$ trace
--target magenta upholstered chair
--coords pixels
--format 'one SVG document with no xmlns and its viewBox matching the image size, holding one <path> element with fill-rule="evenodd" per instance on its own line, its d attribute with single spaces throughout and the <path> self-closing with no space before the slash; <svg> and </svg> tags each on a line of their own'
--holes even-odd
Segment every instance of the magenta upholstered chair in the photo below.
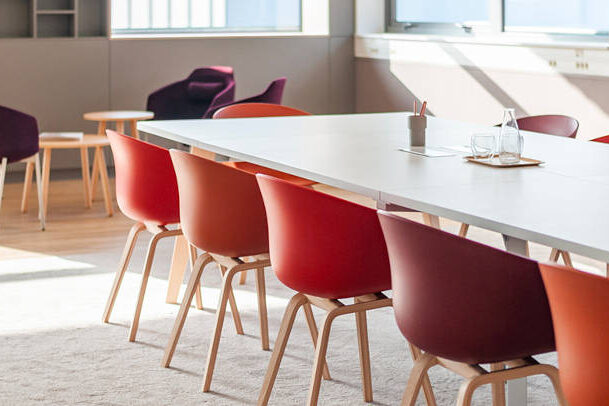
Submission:
<svg viewBox="0 0 609 406">
<path fill-rule="evenodd" d="M 272 82 L 263 93 L 250 97 L 236 101 L 232 101 L 224 104 L 215 103 L 208 109 L 203 118 L 212 118 L 215 112 L 220 109 L 234 104 L 251 103 L 281 104 L 283 93 L 287 79 L 288 78 L 282 77 Z"/>
<path fill-rule="evenodd" d="M 148 96 L 147 109 L 155 113 L 155 119 L 160 120 L 187 119 L 194 119 L 202 117 L 211 106 L 227 104 L 235 100 L 235 84 L 232 67 L 222 66 L 212 66 L 197 69 L 192 72 L 188 78 L 168 85 L 154 92 Z"/>
<path fill-rule="evenodd" d="M 414 405 L 421 382 L 429 368 L 435 365 L 441 365 L 467 378 L 460 388 L 458 405 L 469 405 L 474 391 L 479 386 L 492 383 L 494 400 L 500 405 L 505 398 L 504 381 L 540 374 L 548 376 L 553 384 L 558 398 L 563 405 L 557 369 L 550 365 L 540 365 L 533 359 L 533 355 L 555 351 L 554 335 L 549 305 L 541 275 L 535 261 L 499 250 L 381 211 L 379 217 L 388 250 L 391 271 L 394 312 L 399 329 L 409 342 L 425 353 L 415 361 L 402 405 Z M 484 370 L 479 364 L 491 364 L 491 371 Z"/>
<path fill-rule="evenodd" d="M 577 120 L 571 117 L 562 115 L 539 115 L 519 118 L 517 122 L 520 130 L 536 132 L 570 138 L 575 138 L 578 132 L 579 124 Z"/>
<path fill-rule="evenodd" d="M 26 181 L 23 188 L 29 187 L 28 179 L 31 179 L 32 171 L 35 170 L 39 207 L 39 215 L 42 229 L 45 230 L 45 221 L 42 200 L 42 196 L 39 151 L 39 138 L 38 125 L 36 119 L 32 116 L 6 107 L 0 106 L 0 156 L 1 160 L 0 167 L 0 205 L 1 203 L 7 165 L 11 163 L 21 162 L 26 163 Z M 25 199 L 22 203 L 22 212 L 25 212 Z M 28 194 L 24 192 L 24 200 Z"/>
</svg>

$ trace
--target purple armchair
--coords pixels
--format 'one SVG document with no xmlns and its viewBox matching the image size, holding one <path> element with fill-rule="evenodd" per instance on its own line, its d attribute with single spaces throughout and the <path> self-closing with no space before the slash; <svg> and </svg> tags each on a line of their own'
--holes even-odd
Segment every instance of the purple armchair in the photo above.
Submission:
<svg viewBox="0 0 609 406">
<path fill-rule="evenodd" d="M 235 84 L 232 67 L 222 66 L 212 66 L 194 70 L 188 78 L 168 85 L 148 95 L 147 110 L 154 112 L 156 120 L 194 119 L 202 117 L 211 106 L 227 104 L 234 101 L 235 93 Z"/>
<path fill-rule="evenodd" d="M 2 198 L 6 170 L 9 163 L 21 162 L 26 163 L 26 180 L 24 188 L 28 188 L 29 184 L 28 179 L 31 179 L 33 169 L 35 169 L 39 206 L 39 212 L 41 227 L 44 231 L 45 226 L 44 211 L 43 211 L 40 167 L 39 150 L 39 140 L 38 125 L 35 118 L 26 114 L 0 105 L 0 205 Z M 26 207 L 25 200 L 22 203 L 21 211 L 24 212 Z M 27 198 L 27 189 L 24 189 L 23 199 Z"/>
<path fill-rule="evenodd" d="M 203 116 L 204 119 L 212 118 L 215 112 L 220 109 L 233 104 L 252 103 L 258 103 L 281 104 L 283 93 L 287 80 L 284 76 L 273 81 L 264 92 L 258 95 L 235 101 L 228 102 L 223 104 L 217 103 L 212 103 L 205 114 Z"/>
</svg>

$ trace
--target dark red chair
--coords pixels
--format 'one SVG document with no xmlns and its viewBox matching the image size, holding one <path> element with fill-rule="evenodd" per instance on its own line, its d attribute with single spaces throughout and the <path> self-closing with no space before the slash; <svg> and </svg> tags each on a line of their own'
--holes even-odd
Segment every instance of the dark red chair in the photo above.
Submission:
<svg viewBox="0 0 609 406">
<path fill-rule="evenodd" d="M 138 235 L 145 229 L 152 234 L 147 253 L 138 299 L 129 335 L 129 341 L 135 341 L 144 297 L 157 245 L 160 239 L 181 235 L 182 231 L 178 228 L 170 229 L 166 225 L 177 225 L 180 220 L 177 183 L 172 163 L 168 151 L 155 145 L 107 129 L 114 159 L 116 175 L 116 191 L 118 203 L 122 213 L 136 222 L 130 230 L 103 316 L 103 322 L 108 323 L 125 273 L 128 267 Z M 197 306 L 202 309 L 200 291 L 197 290 Z"/>
<path fill-rule="evenodd" d="M 609 362 L 609 290 L 609 280 L 599 276 L 588 274 L 556 265 L 540 264 L 541 271 L 549 299 L 556 337 L 556 343 L 558 354 L 560 380 L 570 406 L 609 405 L 609 387 L 607 383 L 609 376 L 607 366 Z"/>
<path fill-rule="evenodd" d="M 232 280 L 236 274 L 250 270 L 256 270 L 256 282 L 260 323 L 262 349 L 268 350 L 269 346 L 264 269 L 270 266 L 268 251 L 269 244 L 266 217 L 261 195 L 254 175 L 186 152 L 172 150 L 171 155 L 177 176 L 180 201 L 180 216 L 183 233 L 193 249 L 198 248 L 206 252 L 196 260 L 184 298 L 166 349 L 162 365 L 167 368 L 171 361 L 194 294 L 206 265 L 213 262 L 219 265 L 223 275 L 222 289 L 216 315 L 216 321 L 209 350 L 203 388 L 204 393 L 209 391 L 212 379 L 227 306 L 229 302 L 235 310 L 235 302 L 232 291 Z M 238 313 L 233 310 L 233 318 L 239 334 L 244 334 Z M 315 337 L 316 328 L 311 314 L 310 327 Z M 249 257 L 249 261 L 245 262 L 245 257 Z"/>
<path fill-rule="evenodd" d="M 383 307 L 391 306 L 391 300 L 381 292 L 390 289 L 391 284 L 388 258 L 383 237 L 375 211 L 366 207 L 265 175 L 257 174 L 258 181 L 264 201 L 268 220 L 271 262 L 276 275 L 283 284 L 297 292 L 287 306 L 257 405 L 267 405 L 296 314 L 301 306 L 308 312 L 312 304 L 327 311 L 316 349 L 312 378 L 307 405 L 317 404 L 331 327 L 335 317 L 355 313 L 357 327 L 364 396 L 365 401 L 372 402 L 372 392 L 366 316 L 366 311 Z M 340 299 L 355 298 L 354 304 L 344 304 Z M 428 384 L 426 392 L 433 400 L 431 388 Z"/>
<path fill-rule="evenodd" d="M 211 105 L 203 117 L 204 118 L 211 118 L 214 116 L 215 112 L 230 105 L 248 103 L 258 103 L 281 104 L 283 93 L 288 78 L 282 77 L 271 82 L 264 92 L 260 94 L 239 100 L 226 103 L 223 104 L 217 103 Z"/>
<path fill-rule="evenodd" d="M 430 366 L 441 365 L 467 378 L 460 388 L 458 405 L 469 405 L 474 391 L 481 385 L 492 384 L 494 404 L 501 404 L 505 401 L 504 388 L 505 381 L 543 373 L 551 379 L 560 403 L 564 406 L 556 367 L 538 364 L 531 356 L 555 350 L 551 314 L 537 262 L 467 240 L 457 236 L 384 212 L 379 212 L 379 218 L 387 245 L 390 262 L 395 316 L 401 332 L 409 342 L 424 351 L 424 355 L 417 359 L 411 373 L 402 405 L 414 405 L 422 380 Z M 479 364 L 491 364 L 491 371 L 484 370 Z"/>
</svg>

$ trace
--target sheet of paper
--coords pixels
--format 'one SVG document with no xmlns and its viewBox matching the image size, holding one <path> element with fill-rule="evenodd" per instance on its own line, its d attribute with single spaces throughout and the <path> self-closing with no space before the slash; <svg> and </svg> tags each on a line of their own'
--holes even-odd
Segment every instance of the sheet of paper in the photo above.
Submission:
<svg viewBox="0 0 609 406">
<path fill-rule="evenodd" d="M 451 152 L 437 148 L 427 147 L 403 147 L 398 150 L 410 153 L 423 156 L 430 157 L 447 157 L 457 155 L 453 152 Z"/>
</svg>

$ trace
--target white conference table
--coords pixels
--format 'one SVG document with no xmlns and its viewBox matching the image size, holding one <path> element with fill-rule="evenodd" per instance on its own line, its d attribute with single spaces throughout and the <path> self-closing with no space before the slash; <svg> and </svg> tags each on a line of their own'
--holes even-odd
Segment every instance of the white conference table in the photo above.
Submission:
<svg viewBox="0 0 609 406">
<path fill-rule="evenodd" d="M 466 162 L 461 152 L 449 157 L 426 157 L 403 152 L 399 148 L 408 145 L 407 113 L 366 114 L 211 120 L 149 121 L 137 123 L 140 131 L 213 152 L 222 156 L 251 162 L 371 197 L 381 204 L 396 204 L 501 233 L 508 251 L 526 255 L 526 242 L 531 241 L 589 257 L 609 263 L 609 216 L 604 215 L 609 199 L 609 145 L 525 132 L 524 156 L 546 161 L 539 167 L 497 169 Z M 451 147 L 468 145 L 473 133 L 500 133 L 498 128 L 429 117 L 426 144 L 431 147 Z M 508 383 L 508 402 L 510 406 L 526 404 L 526 381 Z M 171 274 L 181 283 L 187 254 L 177 246 L 173 256 L 178 259 Z M 167 301 L 175 302 L 178 296 L 174 288 Z"/>
</svg>

